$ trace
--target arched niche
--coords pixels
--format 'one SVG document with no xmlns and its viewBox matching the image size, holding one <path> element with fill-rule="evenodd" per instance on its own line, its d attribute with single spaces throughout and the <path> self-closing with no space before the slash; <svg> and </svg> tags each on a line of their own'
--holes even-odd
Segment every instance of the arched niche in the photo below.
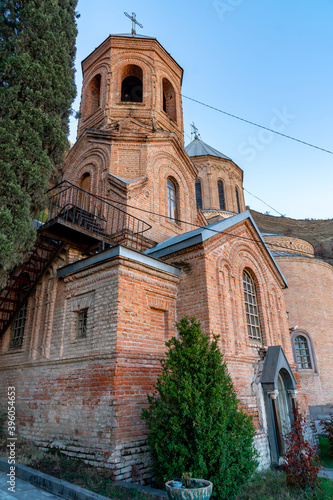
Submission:
<svg viewBox="0 0 333 500">
<path fill-rule="evenodd" d="M 87 117 L 94 113 L 100 107 L 101 93 L 101 75 L 97 73 L 90 81 L 87 88 L 85 98 L 85 102 L 84 117 Z"/>
<path fill-rule="evenodd" d="M 162 83 L 162 92 L 163 106 L 163 110 L 169 117 L 169 118 L 175 122 L 177 122 L 176 98 L 176 94 L 174 88 L 170 82 L 167 78 L 163 78 Z"/>
</svg>

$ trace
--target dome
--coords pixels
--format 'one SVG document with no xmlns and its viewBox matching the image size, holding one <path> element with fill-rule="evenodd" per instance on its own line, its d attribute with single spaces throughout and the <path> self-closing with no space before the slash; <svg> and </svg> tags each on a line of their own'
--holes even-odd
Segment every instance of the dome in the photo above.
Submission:
<svg viewBox="0 0 333 500">
<path fill-rule="evenodd" d="M 187 153 L 190 157 L 199 156 L 203 156 L 208 155 L 217 157 L 229 160 L 231 160 L 232 159 L 224 155 L 220 152 L 208 145 L 202 141 L 197 136 L 192 142 L 185 147 L 185 149 Z"/>
</svg>

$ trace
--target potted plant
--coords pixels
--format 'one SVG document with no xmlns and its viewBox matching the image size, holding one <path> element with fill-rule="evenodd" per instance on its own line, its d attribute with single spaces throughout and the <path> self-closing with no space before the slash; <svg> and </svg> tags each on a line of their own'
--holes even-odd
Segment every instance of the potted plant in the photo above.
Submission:
<svg viewBox="0 0 333 500">
<path fill-rule="evenodd" d="M 213 485 L 210 481 L 199 479 L 192 478 L 192 473 L 183 473 L 181 479 L 175 479 L 171 481 L 168 481 L 165 485 L 168 496 L 170 500 L 192 500 L 196 499 L 205 500 L 209 500 L 212 493 Z"/>
</svg>

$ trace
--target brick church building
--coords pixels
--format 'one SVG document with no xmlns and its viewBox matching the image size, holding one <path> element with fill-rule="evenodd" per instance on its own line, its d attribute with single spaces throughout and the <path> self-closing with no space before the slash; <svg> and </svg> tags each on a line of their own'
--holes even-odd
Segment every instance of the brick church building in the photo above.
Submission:
<svg viewBox="0 0 333 500">
<path fill-rule="evenodd" d="M 1 402 L 6 402 L 7 386 L 16 386 L 18 433 L 43 447 L 56 447 L 71 455 L 110 469 L 116 479 L 145 482 L 151 477 L 146 428 L 140 415 L 159 373 L 166 341 L 176 334 L 175 323 L 185 315 L 199 318 L 205 334 L 220 334 L 220 345 L 241 404 L 253 417 L 257 432 L 255 441 L 262 467 L 279 462 L 284 453 L 284 435 L 290 424 L 291 410 L 296 401 L 306 410 L 310 404 L 320 408 L 332 402 L 332 339 L 333 301 L 327 299 L 333 288 L 332 266 L 315 257 L 310 243 L 296 238 L 260 232 L 251 213 L 246 209 L 243 191 L 243 171 L 229 158 L 204 142 L 197 136 L 185 149 L 181 89 L 183 70 L 155 38 L 135 35 L 111 35 L 82 62 L 83 80 L 78 136 L 64 163 L 62 182 L 49 192 L 50 204 L 43 224 L 35 222 L 38 236 L 33 250 L 25 263 L 15 270 L 0 296 L 1 362 Z M 304 294 L 311 299 L 311 309 L 306 310 Z"/>
</svg>

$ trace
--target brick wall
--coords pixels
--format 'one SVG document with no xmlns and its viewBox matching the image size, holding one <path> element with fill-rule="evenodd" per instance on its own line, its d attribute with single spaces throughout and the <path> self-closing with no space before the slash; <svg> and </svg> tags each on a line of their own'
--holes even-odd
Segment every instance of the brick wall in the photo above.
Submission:
<svg viewBox="0 0 333 500">
<path fill-rule="evenodd" d="M 155 39 L 110 36 L 82 62 L 83 78 L 83 85 L 81 97 L 81 116 L 78 126 L 78 137 L 82 134 L 85 129 L 91 127 L 108 127 L 114 120 L 121 120 L 130 116 L 142 121 L 153 121 L 156 128 L 161 128 L 175 133 L 183 145 L 183 124 L 181 92 L 182 69 Z M 124 70 L 129 66 L 138 66 L 142 71 L 143 97 L 142 102 L 121 102 L 121 86 Z M 97 74 L 101 74 L 100 99 L 100 107 L 92 114 L 85 113 L 89 106 L 91 83 Z M 172 108 L 172 113 L 163 111 L 163 79 L 167 80 L 174 90 Z"/>
<path fill-rule="evenodd" d="M 314 368 L 310 370 L 298 370 L 302 385 L 306 392 L 310 405 L 333 404 L 333 381 L 332 362 L 333 342 L 332 335 L 333 313 L 333 267 L 319 260 L 291 255 L 287 257 L 278 257 L 277 261 L 289 284 L 289 288 L 285 290 L 285 300 L 289 318 L 288 322 L 291 329 L 297 325 L 297 330 L 301 335 L 303 331 L 309 336 L 313 346 L 315 361 Z"/>
<path fill-rule="evenodd" d="M 263 468 L 270 464 L 267 429 L 267 419 L 260 379 L 262 369 L 260 356 L 258 352 L 259 347 L 278 345 L 282 346 L 292 370 L 295 371 L 296 365 L 293 358 L 284 303 L 283 288 L 284 284 L 264 247 L 255 242 L 257 238 L 249 222 L 232 227 L 231 235 L 216 235 L 201 244 L 168 256 L 166 260 L 174 265 L 179 264 L 183 268 L 180 280 L 177 302 L 177 320 L 184 315 L 194 316 L 200 320 L 204 331 L 210 336 L 212 332 L 220 335 L 220 345 L 241 404 L 253 418 L 257 430 L 256 445 L 261 452 L 260 463 Z M 263 342 L 249 340 L 246 323 L 242 274 L 244 269 L 250 269 L 255 277 L 256 288 Z M 302 408 L 307 409 L 307 400 L 298 376 L 298 400 Z"/>
<path fill-rule="evenodd" d="M 240 208 L 241 212 L 245 210 L 245 205 L 243 189 L 243 171 L 231 160 L 209 156 L 202 156 L 194 157 L 194 155 L 191 159 L 198 170 L 197 177 L 201 179 L 202 183 L 202 208 L 205 210 L 220 210 L 218 183 L 219 179 L 223 182 L 223 186 L 225 206 L 225 210 L 234 213 L 238 213 L 238 209 L 236 199 L 236 187 L 238 188 Z"/>
<path fill-rule="evenodd" d="M 71 456 L 82 458 L 89 463 L 110 468 L 115 478 L 135 480 L 141 482 L 151 476 L 150 461 L 146 442 L 147 430 L 141 419 L 141 410 L 147 403 L 147 393 L 151 391 L 160 371 L 160 361 L 165 351 L 165 343 L 175 332 L 175 304 L 178 276 L 126 259 L 114 258 L 97 266 L 68 274 L 63 279 L 56 279 L 53 272 L 46 276 L 29 302 L 25 339 L 21 350 L 12 351 L 8 349 L 10 331 L 5 337 L 2 346 L 0 387 L 2 406 L 6 402 L 7 386 L 15 386 L 17 391 L 17 405 L 18 433 L 45 448 L 58 448 Z M 86 338 L 77 338 L 77 313 L 83 309 L 88 309 Z M 51 281 L 52 285 L 52 311 L 49 306 Z"/>
</svg>

